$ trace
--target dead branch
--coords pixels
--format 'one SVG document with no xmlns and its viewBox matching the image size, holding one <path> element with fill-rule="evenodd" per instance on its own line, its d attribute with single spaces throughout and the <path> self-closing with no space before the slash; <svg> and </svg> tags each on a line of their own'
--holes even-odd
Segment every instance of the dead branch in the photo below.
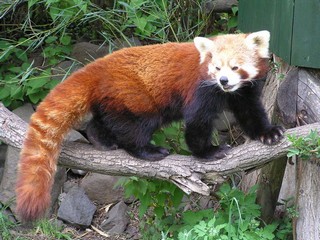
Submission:
<svg viewBox="0 0 320 240">
<path fill-rule="evenodd" d="M 82 143 L 70 142 L 66 142 L 63 147 L 59 160 L 59 164 L 67 167 L 86 170 L 104 174 L 119 175 L 127 176 L 132 175 L 169 180 L 174 183 L 187 193 L 196 192 L 205 195 L 210 194 L 210 189 L 206 183 L 214 183 L 221 182 L 230 174 L 260 167 L 269 162 L 282 156 L 285 156 L 290 144 L 285 138 L 280 143 L 274 146 L 266 146 L 257 141 L 253 141 L 247 144 L 236 147 L 230 150 L 227 157 L 219 160 L 208 162 L 203 162 L 191 156 L 171 155 L 163 160 L 155 162 L 150 162 L 137 159 L 132 157 L 122 150 L 117 150 L 104 152 L 93 149 L 91 145 Z M 0 139 L 7 144 L 17 148 L 21 148 L 24 136 L 27 128 L 27 124 L 17 116 L 4 107 L 0 102 Z M 320 123 L 306 125 L 301 127 L 290 129 L 285 133 L 290 134 L 295 134 L 298 136 L 305 136 L 309 133 L 311 129 L 320 129 Z"/>
</svg>

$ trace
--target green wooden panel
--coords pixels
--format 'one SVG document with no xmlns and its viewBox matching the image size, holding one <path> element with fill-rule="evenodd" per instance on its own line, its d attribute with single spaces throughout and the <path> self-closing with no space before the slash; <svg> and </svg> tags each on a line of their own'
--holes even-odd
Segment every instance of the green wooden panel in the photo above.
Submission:
<svg viewBox="0 0 320 240">
<path fill-rule="evenodd" d="M 262 30 L 266 29 L 271 32 L 270 48 L 272 52 L 279 56 L 289 63 L 291 62 L 291 50 L 293 23 L 294 4 L 294 0 L 239 0 L 239 29 L 243 32 L 250 32 Z"/>
<path fill-rule="evenodd" d="M 293 30 L 292 50 L 291 63 L 293 65 L 316 68 L 320 68 L 320 0 L 295 0 L 295 4 Z"/>
</svg>

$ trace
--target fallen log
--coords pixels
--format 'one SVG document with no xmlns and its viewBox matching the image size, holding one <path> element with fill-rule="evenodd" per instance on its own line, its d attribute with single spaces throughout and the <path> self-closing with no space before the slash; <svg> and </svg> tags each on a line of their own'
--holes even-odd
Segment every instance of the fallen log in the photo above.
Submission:
<svg viewBox="0 0 320 240">
<path fill-rule="evenodd" d="M 100 151 L 96 150 L 89 144 L 73 142 L 65 142 L 62 149 L 59 160 L 59 165 L 71 168 L 75 168 L 104 174 L 130 176 L 134 175 L 143 177 L 163 179 L 171 181 L 187 193 L 196 192 L 203 195 L 210 195 L 210 189 L 209 184 L 222 183 L 226 177 L 234 173 L 260 168 L 270 161 L 286 155 L 291 143 L 285 137 L 279 144 L 272 146 L 264 145 L 257 141 L 253 141 L 249 143 L 236 147 L 230 150 L 225 158 L 219 160 L 204 162 L 192 156 L 171 155 L 160 161 L 154 162 L 150 162 L 137 159 L 129 155 L 124 150 Z M 7 144 L 17 148 L 21 148 L 28 124 L 11 112 L 0 103 L 0 140 Z M 313 129 L 320 129 L 320 122 L 287 130 L 286 134 L 294 134 L 298 136 L 306 136 Z"/>
</svg>

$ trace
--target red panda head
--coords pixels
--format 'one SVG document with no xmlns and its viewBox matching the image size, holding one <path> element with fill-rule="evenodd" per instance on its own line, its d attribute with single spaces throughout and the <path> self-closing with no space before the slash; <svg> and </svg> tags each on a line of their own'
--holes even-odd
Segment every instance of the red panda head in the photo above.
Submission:
<svg viewBox="0 0 320 240">
<path fill-rule="evenodd" d="M 252 80 L 261 78 L 265 76 L 268 70 L 269 44 L 270 34 L 267 30 L 246 34 L 233 34 L 217 36 L 211 39 L 200 37 L 196 37 L 194 40 L 195 45 L 200 54 L 200 64 L 207 64 L 207 75 L 212 79 L 220 86 L 223 91 L 228 92 L 236 91 L 238 88 Z"/>
</svg>

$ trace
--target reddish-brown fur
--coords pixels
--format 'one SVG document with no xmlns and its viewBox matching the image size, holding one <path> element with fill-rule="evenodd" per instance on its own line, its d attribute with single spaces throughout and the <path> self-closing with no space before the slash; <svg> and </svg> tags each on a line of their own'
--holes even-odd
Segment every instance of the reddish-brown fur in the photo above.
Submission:
<svg viewBox="0 0 320 240">
<path fill-rule="evenodd" d="M 36 112 L 32 116 L 21 154 L 16 192 L 17 196 L 17 213 L 24 220 L 33 220 L 43 216 L 50 203 L 50 194 L 57 163 L 57 159 L 60 152 L 60 146 L 66 133 L 89 111 L 92 104 L 96 102 L 101 102 L 106 109 L 120 111 L 126 109 L 134 113 L 151 113 L 169 104 L 175 92 L 179 92 L 186 104 L 190 99 L 200 78 L 205 78 L 205 69 L 201 69 L 199 63 L 199 54 L 193 43 L 170 43 L 166 44 L 124 49 L 99 59 L 73 74 L 53 90 L 38 107 Z"/>
<path fill-rule="evenodd" d="M 16 191 L 17 195 L 17 212 L 23 220 L 33 220 L 43 216 L 50 203 L 50 194 L 61 144 L 65 135 L 89 111 L 93 105 L 98 104 L 100 109 L 109 112 L 130 112 L 138 116 L 157 115 L 174 101 L 174 97 L 178 95 L 180 101 L 186 106 L 192 99 L 200 81 L 206 80 L 213 76 L 208 76 L 208 63 L 217 57 L 210 52 L 205 55 L 202 64 L 200 64 L 200 54 L 193 43 L 167 43 L 167 44 L 138 47 L 124 49 L 99 59 L 76 72 L 54 89 L 38 107 L 36 112 L 31 117 L 30 124 L 21 153 Z M 251 50 L 243 41 L 247 35 L 239 34 L 240 35 L 220 36 L 214 40 L 219 51 L 223 49 L 222 60 L 238 57 L 237 63 L 248 62 L 260 71 L 256 77 L 264 75 L 267 70 L 265 59 L 260 61 L 260 57 L 257 50 Z M 242 78 L 246 78 L 248 73 L 239 69 Z M 262 113 L 261 122 L 265 116 L 258 103 L 254 103 Z M 197 132 L 190 129 L 189 136 L 197 136 Z M 206 96 L 201 100 L 206 102 Z M 200 144 L 196 144 L 195 148 Z"/>
</svg>

